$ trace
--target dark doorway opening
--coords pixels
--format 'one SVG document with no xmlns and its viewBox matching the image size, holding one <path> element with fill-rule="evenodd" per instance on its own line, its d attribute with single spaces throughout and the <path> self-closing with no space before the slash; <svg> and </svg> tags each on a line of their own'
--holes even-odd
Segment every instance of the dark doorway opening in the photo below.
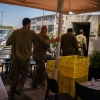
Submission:
<svg viewBox="0 0 100 100">
<path fill-rule="evenodd" d="M 89 55 L 88 54 L 89 41 L 90 29 L 90 22 L 72 22 L 74 31 L 76 34 L 77 35 L 80 33 L 79 30 L 82 29 L 84 30 L 84 35 L 86 36 L 87 42 L 87 51 L 85 52 L 85 56 Z"/>
</svg>

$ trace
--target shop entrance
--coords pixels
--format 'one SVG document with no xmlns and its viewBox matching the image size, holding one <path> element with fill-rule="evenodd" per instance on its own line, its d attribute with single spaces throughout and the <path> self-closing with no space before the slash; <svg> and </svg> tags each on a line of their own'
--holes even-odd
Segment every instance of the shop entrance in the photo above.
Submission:
<svg viewBox="0 0 100 100">
<path fill-rule="evenodd" d="M 79 30 L 82 29 L 84 30 L 84 35 L 86 36 L 87 42 L 87 52 L 85 52 L 86 57 L 88 54 L 89 41 L 90 29 L 90 22 L 72 22 L 74 31 L 76 36 L 77 35 L 80 33 Z"/>
</svg>

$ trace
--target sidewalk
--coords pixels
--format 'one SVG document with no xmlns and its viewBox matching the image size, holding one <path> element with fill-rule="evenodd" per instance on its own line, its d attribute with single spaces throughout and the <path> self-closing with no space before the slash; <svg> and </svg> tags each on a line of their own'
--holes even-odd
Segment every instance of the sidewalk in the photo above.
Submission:
<svg viewBox="0 0 100 100">
<path fill-rule="evenodd" d="M 44 100 L 45 96 L 45 91 L 40 88 L 41 89 L 36 90 L 32 90 L 30 85 L 28 84 L 33 81 L 31 80 L 33 79 L 28 78 L 27 79 L 24 85 L 24 89 L 22 90 L 22 94 L 20 96 L 15 94 L 15 96 L 16 100 Z M 7 79 L 5 79 L 5 75 L 3 73 L 3 82 L 5 86 L 7 92 L 8 92 L 10 87 L 9 80 Z M 1 66 L 0 68 L 0 75 L 1 73 Z"/>
<path fill-rule="evenodd" d="M 45 95 L 45 91 L 40 88 L 41 89 L 36 90 L 32 90 L 31 88 L 32 87 L 28 85 L 30 81 L 31 83 L 32 80 L 28 78 L 27 79 L 25 83 L 24 88 L 21 95 L 20 96 L 15 94 L 15 96 L 16 100 L 44 100 Z M 5 86 L 5 87 L 8 93 L 10 86 L 9 84 Z"/>
</svg>

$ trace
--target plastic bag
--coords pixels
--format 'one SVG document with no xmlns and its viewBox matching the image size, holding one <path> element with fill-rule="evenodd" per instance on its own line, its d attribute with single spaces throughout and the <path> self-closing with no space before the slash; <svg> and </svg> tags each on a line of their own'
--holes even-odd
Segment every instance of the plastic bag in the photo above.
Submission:
<svg viewBox="0 0 100 100">
<path fill-rule="evenodd" d="M 8 100 L 8 95 L 3 83 L 1 77 L 0 78 L 0 100 Z"/>
</svg>

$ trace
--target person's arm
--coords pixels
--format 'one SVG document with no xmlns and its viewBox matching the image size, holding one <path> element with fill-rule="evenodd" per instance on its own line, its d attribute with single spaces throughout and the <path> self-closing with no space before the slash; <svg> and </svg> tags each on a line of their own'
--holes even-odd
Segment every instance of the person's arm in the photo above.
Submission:
<svg viewBox="0 0 100 100">
<path fill-rule="evenodd" d="M 61 41 L 61 37 L 57 37 L 56 39 L 47 40 L 39 36 L 33 31 L 32 30 L 32 35 L 33 41 L 41 43 L 45 45 L 50 43 L 59 42 Z"/>
<path fill-rule="evenodd" d="M 6 42 L 6 46 L 12 45 L 12 41 L 14 33 L 14 31 L 7 40 Z"/>
<path fill-rule="evenodd" d="M 56 39 L 46 40 L 47 45 L 49 43 L 60 42 L 61 41 L 61 37 L 57 37 Z"/>
<path fill-rule="evenodd" d="M 86 37 L 84 35 L 84 39 L 83 46 L 84 44 L 84 48 L 87 52 L 87 46 Z"/>
</svg>

